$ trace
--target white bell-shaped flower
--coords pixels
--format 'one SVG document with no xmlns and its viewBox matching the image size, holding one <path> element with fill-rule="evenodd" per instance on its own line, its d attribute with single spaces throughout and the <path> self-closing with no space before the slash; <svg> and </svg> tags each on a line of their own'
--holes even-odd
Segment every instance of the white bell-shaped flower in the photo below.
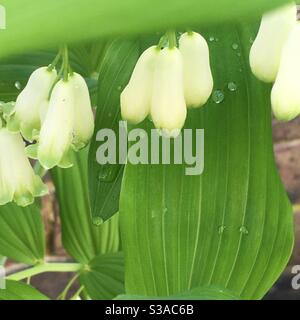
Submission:
<svg viewBox="0 0 300 320">
<path fill-rule="evenodd" d="M 131 123 L 136 124 L 141 122 L 148 116 L 150 112 L 153 88 L 153 79 L 156 61 L 160 50 L 157 46 L 153 46 L 144 51 L 144 52 L 139 59 L 135 67 L 130 80 L 128 84 L 123 91 L 120 98 L 121 102 L 121 114 L 123 119 Z"/>
<path fill-rule="evenodd" d="M 250 64 L 252 71 L 257 78 L 265 82 L 274 82 L 278 72 L 282 50 L 290 32 L 296 22 L 296 18 L 297 10 L 296 5 L 293 1 L 293 3 L 283 6 L 268 13 L 263 16 L 258 34 L 252 46 L 250 53 Z"/>
<path fill-rule="evenodd" d="M 40 120 L 40 109 L 42 105 L 46 103 L 49 97 L 50 91 L 52 87 L 57 76 L 56 70 L 49 71 L 47 67 L 43 67 L 34 71 L 30 77 L 28 82 L 26 86 L 23 90 L 19 95 L 16 101 L 15 112 L 11 119 L 8 122 L 8 126 L 9 130 L 16 132 L 20 131 L 25 139 L 32 142 L 35 138 L 35 132 L 39 131 L 41 123 Z"/>
<path fill-rule="evenodd" d="M 74 115 L 73 140 L 72 142 L 74 149 L 78 150 L 82 148 L 87 145 L 93 134 L 94 130 L 94 117 L 92 109 L 90 97 L 88 87 L 83 77 L 77 73 L 73 73 L 69 80 L 71 86 L 73 87 L 74 101 L 73 111 Z"/>
<path fill-rule="evenodd" d="M 34 202 L 34 197 L 46 195 L 48 191 L 46 186 L 43 183 L 40 177 L 35 174 L 25 153 L 25 145 L 20 134 L 10 132 L 5 127 L 0 130 L 0 205 L 3 205 L 14 200 L 19 206 L 26 206 Z"/>
<path fill-rule="evenodd" d="M 37 151 L 37 157 L 44 168 L 49 169 L 55 166 L 59 166 L 63 163 L 69 152 L 71 147 L 73 137 L 74 117 L 74 107 L 75 103 L 74 98 L 74 88 L 71 82 L 60 80 L 55 86 L 52 92 L 47 113 L 41 129 L 39 139 Z"/>
<path fill-rule="evenodd" d="M 293 119 L 300 114 L 300 39 L 300 23 L 296 23 L 290 34 L 283 50 L 278 75 L 272 90 L 271 98 L 272 102 L 272 107 L 274 114 L 278 120 L 288 121 Z"/>
<path fill-rule="evenodd" d="M 184 86 L 185 102 L 186 100 L 187 107 L 201 107 L 206 103 L 212 92 L 213 88 L 213 79 L 210 66 L 209 49 L 206 40 L 198 33 L 192 32 L 190 33 L 186 33 L 181 36 L 179 42 L 179 48 L 183 58 Z"/>
<path fill-rule="evenodd" d="M 166 48 L 160 51 L 157 60 L 154 77 L 153 96 L 151 106 L 151 117 L 156 128 L 160 129 L 167 134 L 176 135 L 184 125 L 187 113 L 185 99 L 184 100 L 183 77 L 183 67 L 182 56 L 179 50 L 175 47 L 173 48 Z"/>
</svg>

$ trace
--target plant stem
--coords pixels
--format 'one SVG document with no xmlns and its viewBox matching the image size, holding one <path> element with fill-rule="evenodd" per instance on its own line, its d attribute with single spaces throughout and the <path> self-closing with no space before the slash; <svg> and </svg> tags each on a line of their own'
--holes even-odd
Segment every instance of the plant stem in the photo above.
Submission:
<svg viewBox="0 0 300 320">
<path fill-rule="evenodd" d="M 169 48 L 171 49 L 177 46 L 176 32 L 173 30 L 171 30 L 167 32 L 167 34 L 169 42 Z"/>
<path fill-rule="evenodd" d="M 61 57 L 62 52 L 61 49 L 60 49 L 58 53 L 52 63 L 49 65 L 47 70 L 50 71 L 51 71 L 55 68 Z"/>
<path fill-rule="evenodd" d="M 58 299 L 61 300 L 65 300 L 68 293 L 74 283 L 77 279 L 79 275 L 77 273 L 75 276 L 71 278 L 71 279 L 66 286 L 63 292 L 59 295 Z"/>
<path fill-rule="evenodd" d="M 81 286 L 78 290 L 73 296 L 70 300 L 77 300 L 77 299 L 81 293 L 84 289 L 84 286 Z"/>
<path fill-rule="evenodd" d="M 69 66 L 69 62 L 68 49 L 67 45 L 64 45 L 63 48 L 63 64 L 64 70 L 63 79 L 64 81 L 68 81 Z"/>
<path fill-rule="evenodd" d="M 44 264 L 40 264 L 30 268 L 17 273 L 11 275 L 6 278 L 9 280 L 13 280 L 17 281 L 22 280 L 26 278 L 31 277 L 35 275 L 47 272 L 76 272 L 80 271 L 83 267 L 84 266 L 78 263 L 46 263 Z"/>
</svg>

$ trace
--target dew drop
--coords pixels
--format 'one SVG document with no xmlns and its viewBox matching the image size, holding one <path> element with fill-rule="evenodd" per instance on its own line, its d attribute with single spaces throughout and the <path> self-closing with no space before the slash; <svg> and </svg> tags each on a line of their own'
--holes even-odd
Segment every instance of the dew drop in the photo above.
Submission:
<svg viewBox="0 0 300 320">
<path fill-rule="evenodd" d="M 225 97 L 223 92 L 221 90 L 218 90 L 214 91 L 214 92 L 212 96 L 213 101 L 217 104 L 219 104 L 223 102 Z"/>
<path fill-rule="evenodd" d="M 234 43 L 233 45 L 232 43 L 232 48 L 233 50 L 237 50 L 239 47 L 240 46 L 236 43 Z"/>
<path fill-rule="evenodd" d="M 239 232 L 245 235 L 249 235 L 247 234 L 249 233 L 246 227 L 244 226 L 242 226 L 239 230 Z"/>
<path fill-rule="evenodd" d="M 106 166 L 108 167 L 103 167 L 100 172 L 98 176 L 98 179 L 103 182 L 110 182 L 114 180 L 116 176 L 116 174 L 112 167 L 110 166 Z"/>
<path fill-rule="evenodd" d="M 151 216 L 153 219 L 158 217 L 158 215 L 156 211 L 154 210 L 151 211 Z"/>
<path fill-rule="evenodd" d="M 210 42 L 214 42 L 215 41 L 215 37 L 211 36 L 210 35 L 209 40 Z"/>
<path fill-rule="evenodd" d="M 14 84 L 17 89 L 20 90 L 22 89 L 22 86 L 20 82 L 18 81 L 16 81 L 15 84 Z"/>
<path fill-rule="evenodd" d="M 218 228 L 218 232 L 220 235 L 225 231 L 226 227 L 226 226 L 223 225 Z"/>
<path fill-rule="evenodd" d="M 232 82 L 229 82 L 228 85 L 228 90 L 232 92 L 236 91 L 237 90 L 237 86 L 236 83 Z"/>
<path fill-rule="evenodd" d="M 120 86 L 122 85 L 118 86 L 117 90 L 118 88 L 118 91 L 122 91 L 122 86 Z"/>
<path fill-rule="evenodd" d="M 249 40 L 250 44 L 253 44 L 254 42 L 254 40 L 251 36 Z"/>
<path fill-rule="evenodd" d="M 94 225 L 99 226 L 104 222 L 102 218 L 98 217 L 93 217 L 92 221 Z"/>
</svg>

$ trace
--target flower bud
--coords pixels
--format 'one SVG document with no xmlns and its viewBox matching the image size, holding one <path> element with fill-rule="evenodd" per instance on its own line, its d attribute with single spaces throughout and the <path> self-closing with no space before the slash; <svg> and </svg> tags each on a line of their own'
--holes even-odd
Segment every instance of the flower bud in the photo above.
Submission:
<svg viewBox="0 0 300 320">
<path fill-rule="evenodd" d="M 82 148 L 87 145 L 93 134 L 94 130 L 94 116 L 92 110 L 91 102 L 88 88 L 86 83 L 83 77 L 76 73 L 72 73 L 74 74 L 69 78 L 70 84 L 73 88 L 74 100 L 74 105 L 73 110 L 74 116 L 73 139 L 72 143 L 74 148 L 78 150 Z"/>
<path fill-rule="evenodd" d="M 45 66 L 34 71 L 30 77 L 28 83 L 24 89 L 19 95 L 16 102 L 15 108 L 15 112 L 11 119 L 8 122 L 8 129 L 14 132 L 20 131 L 25 139 L 32 142 L 35 138 L 33 135 L 33 131 L 39 131 L 41 123 L 40 120 L 40 109 L 41 105 L 47 102 L 51 88 L 56 78 L 57 74 L 55 70 L 49 71 Z"/>
<path fill-rule="evenodd" d="M 296 23 L 290 34 L 283 50 L 278 75 L 275 83 L 273 87 L 271 96 L 273 112 L 278 120 L 288 121 L 293 119 L 300 114 L 300 39 L 300 23 Z"/>
<path fill-rule="evenodd" d="M 49 169 L 64 162 L 64 158 L 70 150 L 73 137 L 74 115 L 74 89 L 70 81 L 66 82 L 61 79 L 55 86 L 51 95 L 48 110 L 40 132 L 37 155 L 40 162 L 44 168 Z"/>
<path fill-rule="evenodd" d="M 293 1 L 293 3 L 283 6 L 268 13 L 263 16 L 258 34 L 252 46 L 250 53 L 250 64 L 252 71 L 257 78 L 265 82 L 274 82 L 278 73 L 281 55 L 283 47 L 291 30 L 296 22 L 296 18 L 297 10 L 296 5 Z"/>
<path fill-rule="evenodd" d="M 175 132 L 179 130 L 183 127 L 187 113 L 183 87 L 183 66 L 181 52 L 175 47 L 173 48 L 166 48 L 160 51 L 157 60 L 154 77 L 154 81 L 153 94 L 151 106 L 151 116 L 156 128 L 161 129 L 166 132 Z"/>
<path fill-rule="evenodd" d="M 191 33 L 186 33 L 181 36 L 179 42 L 179 48 L 182 55 L 183 61 L 184 85 L 184 90 L 185 100 L 188 107 L 200 107 L 206 103 L 212 92 L 213 88 L 213 79 L 210 66 L 209 49 L 206 40 L 198 33 L 193 32 Z"/>
<path fill-rule="evenodd" d="M 153 89 L 153 79 L 156 60 L 160 50 L 156 46 L 152 46 L 145 51 L 141 56 L 138 61 L 133 72 L 130 80 L 128 84 L 121 94 L 121 110 L 122 118 L 127 121 L 131 123 L 136 124 L 141 122 L 148 116 L 150 112 L 152 95 Z"/>
<path fill-rule="evenodd" d="M 25 154 L 25 145 L 19 133 L 11 133 L 5 127 L 0 130 L 0 205 L 3 205 L 14 200 L 19 206 L 26 206 L 34 202 L 34 197 L 45 195 L 48 191 L 47 187 L 42 182 L 39 176 L 35 175 L 28 159 Z"/>
</svg>

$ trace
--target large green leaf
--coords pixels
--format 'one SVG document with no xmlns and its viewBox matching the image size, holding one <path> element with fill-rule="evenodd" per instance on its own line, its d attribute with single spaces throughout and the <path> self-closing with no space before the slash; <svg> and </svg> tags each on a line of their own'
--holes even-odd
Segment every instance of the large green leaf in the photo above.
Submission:
<svg viewBox="0 0 300 320">
<path fill-rule="evenodd" d="M 293 244 L 292 210 L 276 169 L 273 153 L 271 129 L 270 86 L 260 82 L 252 76 L 248 63 L 250 44 L 258 28 L 243 26 L 223 26 L 209 30 L 205 37 L 210 38 L 211 60 L 215 82 L 215 92 L 207 105 L 203 108 L 189 111 L 186 128 L 205 128 L 205 168 L 202 176 L 185 176 L 185 165 L 127 165 L 122 187 L 120 209 L 121 226 L 126 264 L 125 277 L 126 293 L 153 296 L 168 296 L 200 286 L 214 286 L 229 289 L 236 295 L 248 299 L 257 299 L 262 298 L 279 276 L 288 262 Z M 146 125 L 149 130 L 153 125 L 147 120 Z"/>
<path fill-rule="evenodd" d="M 109 300 L 124 292 L 124 259 L 122 253 L 117 253 L 113 254 L 99 255 L 89 263 L 89 270 L 82 272 L 80 276 L 80 282 L 84 285 L 87 292 L 89 296 L 94 300 Z"/>
<path fill-rule="evenodd" d="M 122 295 L 118 296 L 115 300 L 240 300 L 240 298 L 234 295 L 229 291 L 213 287 L 199 287 L 201 288 L 196 288 L 189 291 L 177 294 L 172 296 L 160 297 L 159 298 L 154 296 L 152 297 L 147 296 L 127 295 Z"/>
<path fill-rule="evenodd" d="M 91 144 L 89 158 L 89 185 L 92 214 L 95 219 L 100 221 L 108 219 L 119 210 L 119 197 L 123 172 L 123 166 L 118 164 L 112 164 L 100 165 L 97 161 L 97 151 L 99 147 L 103 142 L 97 141 L 97 133 L 101 128 L 113 129 L 117 134 L 119 130 L 120 110 L 120 94 L 123 87 L 127 84 L 139 54 L 139 47 L 137 41 L 115 40 L 108 44 L 103 57 L 100 67 L 99 80 L 98 103 L 95 132 Z"/>
<path fill-rule="evenodd" d="M 52 170 L 51 174 L 54 181 L 59 202 L 62 227 L 62 236 L 64 246 L 70 255 L 78 261 L 82 263 L 87 263 L 99 254 L 102 254 L 119 251 L 119 226 L 118 215 L 116 215 L 110 220 L 100 226 L 96 226 L 92 222 L 88 197 L 87 176 L 87 156 L 88 150 L 86 149 L 74 155 L 72 159 L 74 166 L 69 169 L 65 169 L 57 168 Z"/>
<path fill-rule="evenodd" d="M 30 264 L 34 264 L 42 260 L 44 256 L 44 230 L 40 212 L 36 205 L 32 205 L 23 209 L 12 203 L 4 206 L 0 206 L 0 254 L 8 257 L 16 261 Z"/>
<path fill-rule="evenodd" d="M 151 0 L 128 0 L 123 2 L 119 0 L 77 0 L 75 4 L 73 0 L 50 0 L 41 2 L 40 0 L 27 0 L 25 5 L 20 4 L 20 0 L 3 0 L 1 4 L 6 8 L 7 16 L 7 29 L 0 32 L 0 56 L 11 54 L 35 48 L 51 47 L 63 42 L 70 42 L 81 41 L 101 37 L 130 34 L 135 34 L 167 29 L 174 26 L 186 27 L 192 25 L 206 24 L 251 16 L 255 14 L 260 14 L 265 10 L 287 2 L 289 0 L 245 0 L 241 1 L 231 0 L 220 0 L 216 1 L 206 0 Z"/>
<path fill-rule="evenodd" d="M 6 284 L 5 282 L 6 288 L 4 289 L 0 289 L 0 300 L 48 300 L 48 298 L 31 286 L 28 285 L 22 282 L 19 282 L 10 280 L 6 280 Z"/>
</svg>

